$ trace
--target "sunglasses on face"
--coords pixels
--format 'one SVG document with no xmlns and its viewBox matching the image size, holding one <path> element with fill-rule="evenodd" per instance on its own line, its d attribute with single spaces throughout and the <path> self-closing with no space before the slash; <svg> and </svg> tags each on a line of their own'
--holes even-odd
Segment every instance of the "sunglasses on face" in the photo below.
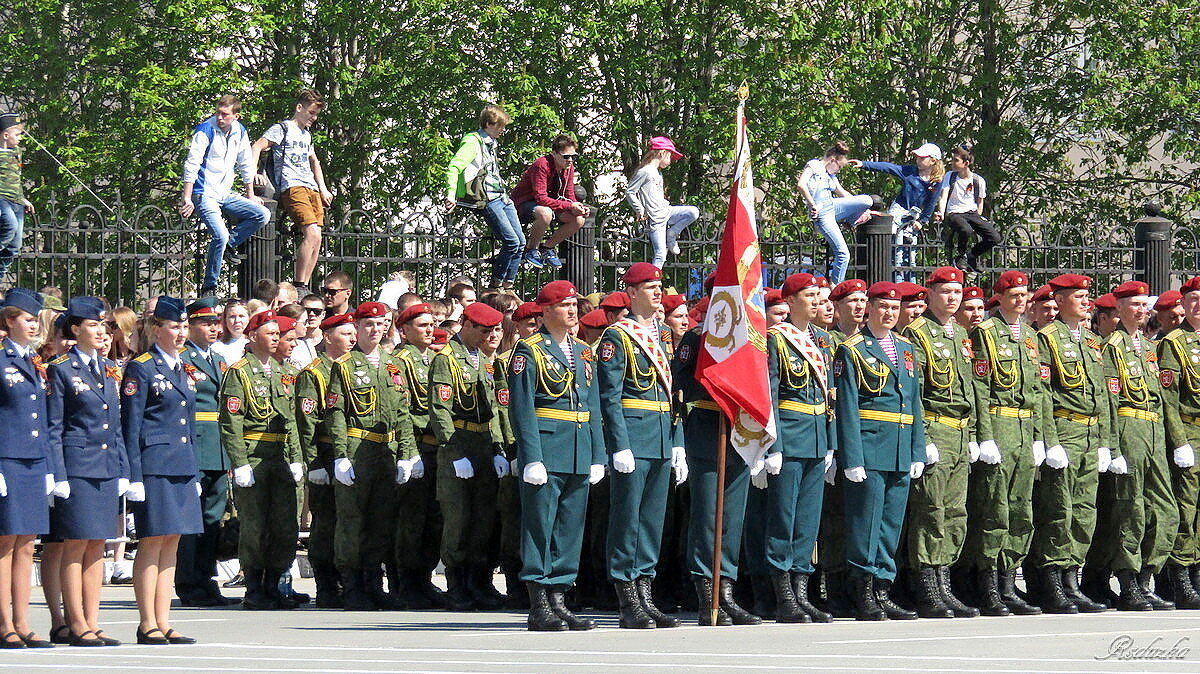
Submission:
<svg viewBox="0 0 1200 674">
<path fill-rule="evenodd" d="M 574 162 L 578 158 L 578 154 L 563 154 L 559 156 L 565 161 Z"/>
<path fill-rule="evenodd" d="M 327 287 L 323 287 L 322 290 L 323 294 L 328 295 L 334 295 L 338 293 L 347 291 L 350 289 L 333 288 Z"/>
<path fill-rule="evenodd" d="M 306 307 L 305 310 L 308 314 L 313 315 L 319 315 L 325 313 L 325 309 L 322 307 Z"/>
</svg>

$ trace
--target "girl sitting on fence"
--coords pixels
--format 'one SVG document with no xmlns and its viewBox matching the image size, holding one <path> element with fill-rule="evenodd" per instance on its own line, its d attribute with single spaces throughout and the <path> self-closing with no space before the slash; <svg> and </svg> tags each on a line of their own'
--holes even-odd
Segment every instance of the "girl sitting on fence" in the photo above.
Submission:
<svg viewBox="0 0 1200 674">
<path fill-rule="evenodd" d="M 654 251 L 652 264 L 661 269 L 665 262 L 667 251 L 675 255 L 680 253 L 677 240 L 681 231 L 699 217 L 699 211 L 696 207 L 683 205 L 673 206 L 667 201 L 662 177 L 660 171 L 684 156 L 676 148 L 672 140 L 662 135 L 651 139 L 649 149 L 643 157 L 626 190 L 626 198 L 633 210 L 639 223 L 645 223 Z"/>
</svg>

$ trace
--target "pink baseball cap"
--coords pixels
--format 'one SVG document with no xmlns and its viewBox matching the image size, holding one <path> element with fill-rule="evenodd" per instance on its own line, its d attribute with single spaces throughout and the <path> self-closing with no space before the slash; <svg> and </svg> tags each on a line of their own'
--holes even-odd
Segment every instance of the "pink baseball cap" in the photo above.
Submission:
<svg viewBox="0 0 1200 674">
<path fill-rule="evenodd" d="M 651 150 L 667 150 L 675 161 L 684 157 L 682 153 L 678 151 L 674 143 L 669 137 L 663 136 L 658 136 L 651 139 L 649 146 Z"/>
</svg>

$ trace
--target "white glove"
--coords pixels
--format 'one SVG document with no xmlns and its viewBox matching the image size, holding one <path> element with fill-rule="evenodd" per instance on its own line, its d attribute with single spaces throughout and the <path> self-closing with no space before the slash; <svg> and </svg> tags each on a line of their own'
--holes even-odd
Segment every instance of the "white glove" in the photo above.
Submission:
<svg viewBox="0 0 1200 674">
<path fill-rule="evenodd" d="M 412 475 L 412 460 L 399 459 L 396 464 L 396 476 L 395 480 L 397 484 L 404 484 L 408 482 Z"/>
<path fill-rule="evenodd" d="M 498 478 L 502 478 L 508 475 L 510 471 L 510 465 L 508 460 L 502 455 L 493 455 L 493 464 Z"/>
<path fill-rule="evenodd" d="M 940 454 L 938 449 L 934 443 L 928 443 L 925 449 L 926 453 L 926 459 L 925 463 L 926 465 L 938 462 L 940 458 Z"/>
<path fill-rule="evenodd" d="M 304 476 L 303 465 L 298 462 L 288 464 L 293 478 L 295 483 L 300 483 Z"/>
<path fill-rule="evenodd" d="M 235 485 L 243 488 L 253 486 L 255 482 L 252 466 L 248 465 L 245 465 L 234 469 L 234 477 Z"/>
<path fill-rule="evenodd" d="M 1119 475 L 1128 474 L 1128 466 L 1124 455 L 1111 460 L 1109 467 L 1108 472 Z"/>
<path fill-rule="evenodd" d="M 762 470 L 757 473 L 753 473 L 751 477 L 751 483 L 755 488 L 762 489 L 768 489 L 768 476 L 765 470 Z"/>
<path fill-rule="evenodd" d="M 916 479 L 920 478 L 924 471 L 926 463 L 921 462 L 911 462 L 909 473 L 911 479 Z"/>
<path fill-rule="evenodd" d="M 969 462 L 972 463 L 980 459 L 980 444 L 974 441 L 970 441 L 968 444 L 969 454 Z"/>
<path fill-rule="evenodd" d="M 330 476 L 326 468 L 318 468 L 309 471 L 307 475 L 308 481 L 312 484 L 321 486 L 330 484 Z"/>
<path fill-rule="evenodd" d="M 998 447 L 993 439 L 979 443 L 979 460 L 990 465 L 996 465 L 1000 464 L 1002 460 L 1002 456 Z"/>
<path fill-rule="evenodd" d="M 589 472 L 589 484 L 595 485 L 605 477 L 605 465 L 601 464 L 591 464 Z"/>
<path fill-rule="evenodd" d="M 1173 459 L 1176 466 L 1180 468 L 1189 468 L 1195 465 L 1195 458 L 1193 448 L 1189 443 L 1185 445 L 1175 449 L 1173 453 Z"/>
<path fill-rule="evenodd" d="M 1108 470 L 1112 460 L 1111 457 L 1111 450 L 1106 447 L 1100 447 L 1097 451 L 1098 464 L 1097 469 L 1097 473 L 1102 473 Z"/>
<path fill-rule="evenodd" d="M 1068 467 L 1069 463 L 1069 459 L 1065 452 L 1064 448 L 1057 444 L 1046 451 L 1046 455 L 1045 462 L 1048 467 L 1054 469 L 1062 469 Z"/>
<path fill-rule="evenodd" d="M 124 496 L 128 492 L 130 484 L 129 480 L 125 478 L 118 478 L 118 496 Z"/>
<path fill-rule="evenodd" d="M 865 481 L 866 475 L 865 468 L 861 466 L 850 468 L 844 469 L 843 473 L 848 480 L 856 483 Z"/>
<path fill-rule="evenodd" d="M 750 468 L 750 474 L 752 478 L 757 476 L 765 470 L 765 461 L 763 458 L 759 458 Z"/>
<path fill-rule="evenodd" d="M 6 497 L 8 492 L 6 482 L 4 477 L 2 473 L 0 473 L 0 497 Z"/>
<path fill-rule="evenodd" d="M 411 479 L 419 479 L 423 477 L 425 473 L 423 459 L 418 455 L 411 460 L 410 469 L 410 475 Z"/>
<path fill-rule="evenodd" d="M 201 497 L 203 493 L 203 488 L 200 482 L 198 481 L 195 483 L 196 487 L 197 497 Z"/>
<path fill-rule="evenodd" d="M 1034 441 L 1032 447 L 1032 451 L 1035 467 L 1040 467 L 1045 462 L 1046 456 L 1046 449 L 1043 441 Z"/>
<path fill-rule="evenodd" d="M 52 495 L 56 484 L 53 474 L 47 474 L 45 477 L 45 492 L 47 496 Z"/>
<path fill-rule="evenodd" d="M 526 465 L 523 471 L 523 480 L 531 485 L 538 486 L 546 484 L 548 480 L 548 474 L 543 462 L 534 462 Z M 590 480 L 592 470 L 589 472 L 589 478 Z"/>
<path fill-rule="evenodd" d="M 825 482 L 831 485 L 835 483 L 838 465 L 833 451 L 828 451 L 825 457 L 825 469 L 824 478 Z"/>
<path fill-rule="evenodd" d="M 514 476 L 518 474 L 518 458 L 513 458 L 509 463 L 509 470 L 510 474 L 514 475 Z"/>
<path fill-rule="evenodd" d="M 52 496 L 64 499 L 69 498 L 71 493 L 70 485 L 68 481 L 62 481 L 56 483 L 53 491 Z"/>
<path fill-rule="evenodd" d="M 475 476 L 473 466 L 468 458 L 464 457 L 452 462 L 455 472 L 456 477 L 463 479 L 469 479 Z"/>
<path fill-rule="evenodd" d="M 353 486 L 355 479 L 355 475 L 352 461 L 344 456 L 335 460 L 334 465 L 334 475 L 336 480 L 346 486 Z"/>
<path fill-rule="evenodd" d="M 775 452 L 773 453 L 768 453 L 765 458 L 765 469 L 768 474 L 773 475 L 779 475 L 781 471 L 783 463 L 783 456 L 781 452 Z"/>
<path fill-rule="evenodd" d="M 146 497 L 144 485 L 142 482 L 134 482 L 129 484 L 128 488 L 125 494 L 127 500 L 131 502 L 144 502 Z"/>
<path fill-rule="evenodd" d="M 674 471 L 676 486 L 686 481 L 688 474 L 688 467 L 686 461 L 686 454 L 684 448 L 675 446 L 672 450 L 671 464 Z"/>
<path fill-rule="evenodd" d="M 612 454 L 612 462 L 613 468 L 619 472 L 627 474 L 633 472 L 635 468 L 635 459 L 631 450 L 627 449 Z"/>
</svg>

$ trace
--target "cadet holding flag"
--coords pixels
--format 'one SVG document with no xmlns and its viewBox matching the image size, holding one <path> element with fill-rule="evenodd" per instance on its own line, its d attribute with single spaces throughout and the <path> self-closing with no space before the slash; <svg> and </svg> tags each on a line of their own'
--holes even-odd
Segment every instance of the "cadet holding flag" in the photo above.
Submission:
<svg viewBox="0 0 1200 674">
<path fill-rule="evenodd" d="M 868 288 L 867 322 L 862 332 L 841 343 L 835 358 L 838 463 L 843 467 L 846 522 L 846 558 L 854 589 L 853 595 L 858 620 L 916 619 L 918 614 L 903 609 L 890 599 L 890 590 L 896 575 L 896 557 L 911 480 L 921 477 L 926 462 L 924 425 L 921 401 L 921 384 L 912 343 L 892 331 L 901 311 L 901 292 L 893 282 L 878 282 Z"/>
<path fill-rule="evenodd" d="M 573 585 L 578 573 L 589 487 L 603 478 L 606 458 L 599 416 L 598 393 L 592 348 L 569 334 L 577 322 L 577 293 L 571 282 L 560 280 L 545 285 L 536 297 L 543 316 L 541 330 L 518 342 L 512 351 L 509 412 L 517 440 L 517 467 L 521 477 L 521 555 L 524 563 L 521 575 L 530 596 L 529 629 L 537 631 L 588 630 L 595 626 L 594 621 L 577 617 L 565 605 L 562 594 Z"/>
</svg>

